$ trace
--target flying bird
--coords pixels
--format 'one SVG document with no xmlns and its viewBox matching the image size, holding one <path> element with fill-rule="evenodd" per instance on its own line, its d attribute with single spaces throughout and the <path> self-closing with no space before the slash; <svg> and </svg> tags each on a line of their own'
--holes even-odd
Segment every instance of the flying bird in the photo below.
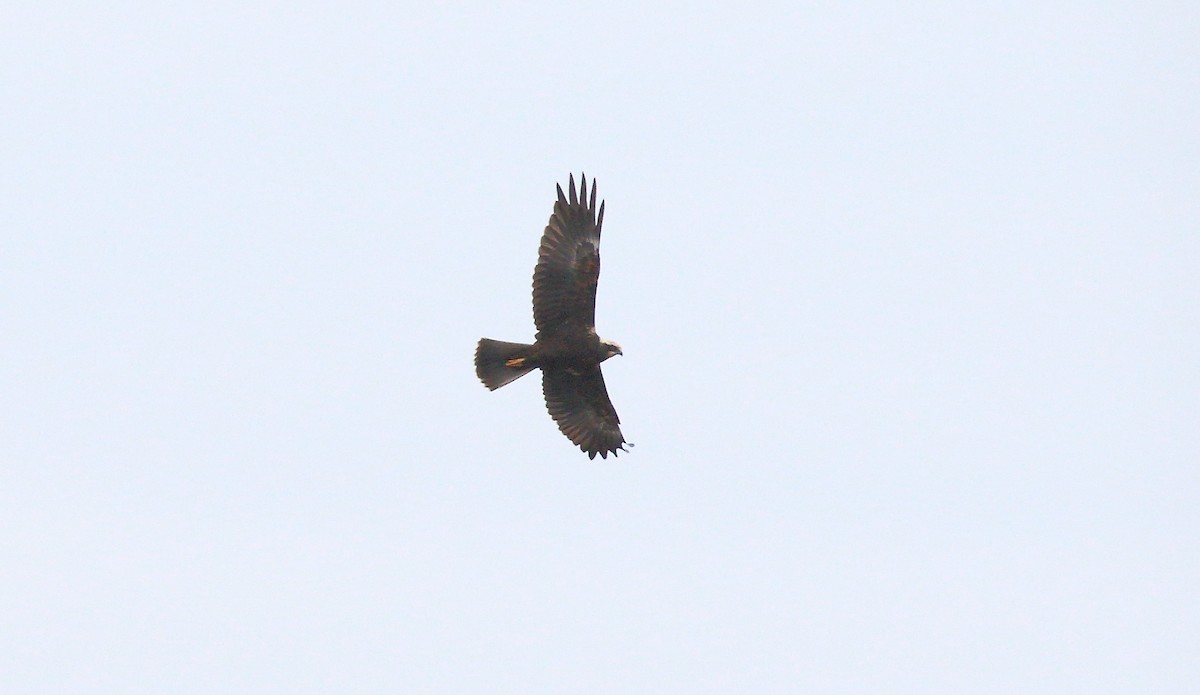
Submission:
<svg viewBox="0 0 1200 695">
<path fill-rule="evenodd" d="M 488 389 L 495 390 L 538 368 L 542 370 L 543 392 L 548 411 L 564 435 L 592 458 L 629 450 L 619 427 L 620 420 L 607 392 L 600 364 L 612 356 L 624 354 L 617 343 L 599 338 L 595 329 L 595 303 L 600 264 L 599 247 L 604 211 L 603 200 L 597 212 L 595 180 L 589 194 L 586 176 L 581 174 L 581 195 L 577 197 L 573 173 L 569 180 L 569 195 L 557 184 L 557 200 L 540 242 L 539 255 L 533 277 L 533 309 L 536 332 L 534 344 L 505 342 L 482 338 L 478 343 L 475 355 L 476 374 Z"/>
</svg>

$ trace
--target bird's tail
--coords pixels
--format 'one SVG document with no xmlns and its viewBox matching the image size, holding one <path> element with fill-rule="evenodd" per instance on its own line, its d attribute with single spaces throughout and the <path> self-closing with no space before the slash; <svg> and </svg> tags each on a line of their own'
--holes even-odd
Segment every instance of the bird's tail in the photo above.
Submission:
<svg viewBox="0 0 1200 695">
<path fill-rule="evenodd" d="M 495 390 L 513 381 L 531 371 L 535 367 L 524 360 L 532 346 L 528 344 L 504 342 L 484 338 L 479 341 L 475 356 L 475 365 L 478 378 L 491 390 Z"/>
</svg>

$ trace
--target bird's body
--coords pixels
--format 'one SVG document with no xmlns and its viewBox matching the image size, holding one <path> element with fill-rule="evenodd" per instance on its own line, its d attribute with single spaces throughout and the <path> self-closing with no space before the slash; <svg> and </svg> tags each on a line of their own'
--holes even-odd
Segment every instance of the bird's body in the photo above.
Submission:
<svg viewBox="0 0 1200 695">
<path fill-rule="evenodd" d="M 600 265 L 599 245 L 604 209 L 602 202 L 597 215 L 595 181 L 589 196 L 586 178 L 581 176 L 582 196 L 577 196 L 573 176 L 569 180 L 569 197 L 559 187 L 554 211 L 542 237 L 533 283 L 534 316 L 537 333 L 534 344 L 510 343 L 483 338 L 478 343 L 475 358 L 477 376 L 492 391 L 537 368 L 543 371 L 543 392 L 550 413 L 562 432 L 592 458 L 622 451 L 627 443 L 619 429 L 619 418 L 609 399 L 599 364 L 614 355 L 623 354 L 616 344 L 599 338 L 594 327 L 595 298 Z"/>
</svg>

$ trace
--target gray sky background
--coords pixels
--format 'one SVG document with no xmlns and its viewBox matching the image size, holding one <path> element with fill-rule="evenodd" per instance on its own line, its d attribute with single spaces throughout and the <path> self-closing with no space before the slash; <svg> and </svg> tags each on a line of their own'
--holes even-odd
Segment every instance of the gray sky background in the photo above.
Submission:
<svg viewBox="0 0 1200 695">
<path fill-rule="evenodd" d="M 152 3 L 8 3 L 0 11 L 0 690 L 11 693 L 464 692 L 563 693 L 1193 693 L 1200 688 L 1200 7 L 1193 3 L 660 4 Z M 626 348 L 604 371 L 633 452 L 590 462 L 553 427 L 534 376 L 489 394 L 470 365 L 477 338 L 531 339 L 530 278 L 556 184 L 584 170 L 608 200 L 597 328 Z"/>
</svg>

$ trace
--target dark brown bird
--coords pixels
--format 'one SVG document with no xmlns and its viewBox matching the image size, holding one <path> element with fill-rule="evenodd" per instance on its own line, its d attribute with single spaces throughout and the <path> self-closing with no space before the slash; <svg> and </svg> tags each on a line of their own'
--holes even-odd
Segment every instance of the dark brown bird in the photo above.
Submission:
<svg viewBox="0 0 1200 695">
<path fill-rule="evenodd" d="M 557 185 L 557 202 L 542 237 L 533 279 L 533 311 L 537 331 L 533 345 L 480 339 L 474 358 L 478 378 L 493 391 L 537 368 L 542 369 L 544 395 L 548 410 L 562 432 L 592 458 L 628 450 L 619 426 L 619 418 L 606 390 L 600 364 L 611 356 L 624 354 L 616 343 L 599 338 L 595 329 L 595 303 L 600 264 L 599 248 L 604 209 L 602 201 L 597 214 L 595 181 L 589 195 L 586 177 L 581 175 L 581 196 L 577 196 L 572 174 L 567 197 Z"/>
</svg>

